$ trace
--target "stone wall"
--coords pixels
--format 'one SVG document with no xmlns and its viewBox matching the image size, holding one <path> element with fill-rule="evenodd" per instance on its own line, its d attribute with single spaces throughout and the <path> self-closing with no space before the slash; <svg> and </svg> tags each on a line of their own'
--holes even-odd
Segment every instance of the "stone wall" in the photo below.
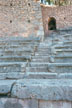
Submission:
<svg viewBox="0 0 72 108">
<path fill-rule="evenodd" d="M 44 34 L 43 29 L 42 18 L 41 11 L 40 2 L 35 0 L 0 0 L 0 36 L 25 36 L 25 37 L 30 36 L 40 36 Z"/>
<path fill-rule="evenodd" d="M 11 98 L 13 99 L 7 98 L 1 98 L 0 101 L 0 108 L 72 108 L 72 102 L 62 101 L 45 101 L 41 100 L 29 99 L 24 100 L 18 99 Z"/>
<path fill-rule="evenodd" d="M 45 35 L 49 35 L 47 34 L 51 32 L 49 31 L 48 30 L 48 21 L 49 17 L 54 17 L 56 20 L 57 29 L 60 29 L 58 30 L 63 29 L 67 29 L 72 28 L 72 5 L 66 6 L 46 6 L 42 5 L 42 8 L 43 20 L 44 27 Z"/>
</svg>

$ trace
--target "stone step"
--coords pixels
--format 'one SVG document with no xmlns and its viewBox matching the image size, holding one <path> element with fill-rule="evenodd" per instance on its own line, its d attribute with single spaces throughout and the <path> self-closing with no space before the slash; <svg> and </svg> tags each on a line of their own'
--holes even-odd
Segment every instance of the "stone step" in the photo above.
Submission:
<svg viewBox="0 0 72 108">
<path fill-rule="evenodd" d="M 60 42 L 61 44 L 62 40 L 63 39 L 56 38 L 58 39 L 53 38 L 49 41 L 49 40 L 44 42 L 47 43 L 45 44 L 52 45 L 54 43 L 59 43 Z"/>
<path fill-rule="evenodd" d="M 63 57 L 65 58 L 55 58 L 54 61 L 56 63 L 72 63 L 72 58 L 67 58 Z"/>
<path fill-rule="evenodd" d="M 72 38 L 71 34 L 70 36 L 67 36 L 65 35 L 64 37 L 60 36 L 62 37 L 58 36 L 60 37 L 57 36 L 56 38 L 54 37 L 52 37 L 52 44 L 57 44 L 55 43 L 59 44 L 62 43 L 60 44 L 65 43 L 71 44 L 72 42 L 71 43 L 72 39 Z M 47 40 L 48 40 L 48 39 L 47 38 Z"/>
<path fill-rule="evenodd" d="M 32 56 L 33 55 L 34 57 L 34 52 L 32 53 L 33 52 L 29 52 L 19 51 L 21 52 L 17 51 L 13 51 L 15 52 L 10 51 L 8 52 L 0 52 L 0 57 L 7 56 L 26 56 L 24 55 L 28 56 Z"/>
<path fill-rule="evenodd" d="M 48 48 L 52 45 L 50 45 L 47 43 L 48 44 L 44 43 L 43 44 L 39 44 L 38 48 Z"/>
<path fill-rule="evenodd" d="M 7 48 L 3 49 L 0 49 L 0 51 L 8 51 L 6 52 L 11 51 L 22 51 L 29 52 L 33 52 L 35 50 L 32 48 L 28 48 L 24 47 L 26 48 L 9 48 L 5 49 Z"/>
<path fill-rule="evenodd" d="M 50 73 L 51 72 L 64 73 L 67 72 L 68 73 L 72 73 L 72 63 L 54 63 L 50 65 L 48 65 Z"/>
<path fill-rule="evenodd" d="M 64 35 L 61 35 L 66 38 L 70 38 L 71 37 L 72 39 L 72 34 L 68 34 Z"/>
<path fill-rule="evenodd" d="M 26 67 L 26 72 L 48 72 L 48 67 L 44 66 L 39 66 L 41 67 Z"/>
<path fill-rule="evenodd" d="M 13 48 L 11 49 L 20 48 L 32 48 L 30 49 L 34 48 L 33 49 L 37 47 L 37 45 L 32 45 L 34 46 L 30 45 L 0 45 L 0 49 L 6 49 Z"/>
<path fill-rule="evenodd" d="M 68 53 L 72 53 L 72 49 L 56 49 L 54 50 L 58 53 L 66 53 L 64 54 Z"/>
<path fill-rule="evenodd" d="M 36 62 L 30 62 L 29 65 L 31 67 L 39 67 L 42 66 L 40 67 L 44 66 L 45 67 L 46 66 L 47 68 L 49 63 L 43 62 L 44 63 L 38 62 L 34 63 Z"/>
<path fill-rule="evenodd" d="M 24 55 L 32 55 L 30 54 L 34 55 L 35 51 L 31 51 L 27 50 L 25 51 L 21 49 L 22 50 L 9 50 L 1 51 L 0 54 L 1 56 L 6 55 L 4 56 L 11 55 L 16 55 L 14 56 L 19 55 L 21 55 L 19 56 Z"/>
<path fill-rule="evenodd" d="M 21 37 L 17 37 L 13 36 L 15 37 L 11 36 L 13 37 L 9 36 L 11 37 L 2 37 L 0 38 L 0 42 L 3 41 L 1 42 L 8 41 L 16 41 L 14 42 L 18 41 L 25 42 L 23 41 L 27 42 L 25 41 L 29 42 L 31 41 L 35 41 L 39 42 L 40 40 L 40 38 L 38 37 L 29 37 L 27 38 L 23 37 L 19 36 Z"/>
<path fill-rule="evenodd" d="M 39 57 L 37 56 L 41 57 L 39 56 L 45 56 L 49 57 L 51 53 L 44 53 L 46 52 L 42 53 L 39 53 L 35 52 L 35 57 Z"/>
<path fill-rule="evenodd" d="M 72 45 L 57 45 L 53 47 L 56 49 L 64 49 L 69 48 L 67 49 L 72 49 Z"/>
<path fill-rule="evenodd" d="M 43 72 L 27 72 L 26 78 L 29 79 L 56 79 L 57 77 L 57 73 L 53 73 Z"/>
<path fill-rule="evenodd" d="M 57 41 L 59 42 L 53 41 L 52 46 L 55 45 L 60 45 L 65 44 L 61 41 Z"/>
<path fill-rule="evenodd" d="M 23 46 L 30 46 L 28 45 L 32 46 L 35 45 L 33 46 L 38 46 L 39 44 L 39 42 L 22 42 L 18 41 L 20 42 L 16 42 L 10 41 L 12 42 L 6 41 L 8 42 L 3 41 L 5 42 L 0 42 L 0 46 L 6 46 L 4 45 L 9 46 L 16 46 L 16 45 L 20 46 L 18 45 Z"/>
<path fill-rule="evenodd" d="M 72 37 L 72 34 L 62 34 L 58 35 L 58 37 L 57 36 L 56 34 L 56 38 L 59 38 L 61 37 L 62 38 L 68 38 Z M 54 35 L 54 37 L 55 37 L 55 36 Z"/>
<path fill-rule="evenodd" d="M 50 51 L 52 49 L 48 48 L 44 47 L 46 48 L 41 47 L 43 48 L 38 48 L 37 52 L 38 51 Z"/>
<path fill-rule="evenodd" d="M 51 54 L 53 52 L 51 50 L 47 50 L 43 49 L 45 50 L 38 50 L 37 49 L 36 54 L 43 54 L 41 53 L 46 54 Z"/>
<path fill-rule="evenodd" d="M 49 63 L 50 64 L 52 63 L 42 62 L 44 63 L 38 62 L 30 62 L 29 65 L 31 67 L 40 67 L 45 66 L 43 67 L 48 67 Z"/>
<path fill-rule="evenodd" d="M 42 56 L 40 55 L 38 56 L 32 56 L 32 62 L 51 62 L 53 60 L 48 56 L 44 56 L 46 55 Z"/>
<path fill-rule="evenodd" d="M 61 79 L 72 79 L 72 73 L 60 73 L 58 78 Z"/>
<path fill-rule="evenodd" d="M 39 42 L 18 42 L 19 45 L 27 45 L 34 46 L 38 46 L 39 44 Z"/>
<path fill-rule="evenodd" d="M 61 73 L 57 74 L 59 73 L 46 72 L 27 72 L 26 74 L 26 78 L 29 79 L 72 79 L 72 73 Z"/>
<path fill-rule="evenodd" d="M 40 71 L 45 72 L 50 72 L 63 73 L 65 72 L 72 73 L 72 63 L 52 63 L 40 62 L 42 63 L 38 62 L 31 62 L 30 64 L 30 68 L 29 66 L 26 71 L 29 72 L 39 72 L 37 71 L 42 72 Z"/>
<path fill-rule="evenodd" d="M 18 81 L 14 84 L 14 85 L 12 89 L 11 96 L 15 98 L 25 99 L 29 99 L 33 97 L 34 97 L 34 99 L 38 100 L 53 101 L 65 101 L 63 100 L 71 102 L 72 100 L 72 93 L 71 95 L 72 91 L 72 80 L 70 79 L 23 79 Z M 1 88 L 2 83 L 0 86 Z M 5 83 L 6 85 L 6 82 Z M 3 86 L 2 87 L 3 89 Z"/>
<path fill-rule="evenodd" d="M 0 56 L 0 62 L 22 62 L 31 61 L 31 56 Z"/>
<path fill-rule="evenodd" d="M 43 59 L 32 59 L 32 62 L 50 62 L 50 59 L 45 58 Z"/>
<path fill-rule="evenodd" d="M 25 73 L 17 72 L 9 72 L 7 73 L 0 73 L 0 80 L 7 80 L 10 79 L 8 80 L 20 79 L 24 79 L 24 77 Z"/>
<path fill-rule="evenodd" d="M 72 45 L 72 41 L 64 41 L 64 46 L 65 44 Z"/>
<path fill-rule="evenodd" d="M 54 57 L 54 62 L 61 63 L 67 63 L 67 62 L 71 63 L 72 61 L 72 55 L 67 54 L 69 55 L 64 54 L 66 55 L 62 54 L 64 55 L 60 54 L 62 55 L 58 55 Z"/>
<path fill-rule="evenodd" d="M 40 46 L 47 46 L 52 44 L 51 41 L 52 43 L 52 38 L 48 39 L 46 40 L 48 41 L 44 40 L 43 42 L 40 42 Z"/>
<path fill-rule="evenodd" d="M 33 52 L 34 50 L 33 49 L 29 49 L 25 48 L 25 49 L 22 48 L 12 49 L 11 48 L 9 49 L 0 50 L 0 51 L 9 52 L 11 51 L 12 52 L 20 51 L 19 52 L 21 51 L 28 52 Z"/>
<path fill-rule="evenodd" d="M 43 58 L 49 59 L 50 55 L 49 56 L 47 55 L 41 55 L 43 56 L 39 55 L 34 55 L 36 56 L 32 56 L 32 59 L 45 59 Z"/>
<path fill-rule="evenodd" d="M 25 69 L 27 65 L 27 62 L 1 62 L 0 65 L 0 73 L 6 73 L 11 72 L 9 73 L 14 72 L 25 72 Z"/>
<path fill-rule="evenodd" d="M 41 53 L 46 54 L 51 54 L 52 53 L 51 49 L 49 50 L 44 49 L 40 50 L 37 50 L 35 54 L 43 54 Z"/>
<path fill-rule="evenodd" d="M 56 57 L 72 57 L 72 54 L 63 54 L 61 53 L 55 56 Z"/>
</svg>

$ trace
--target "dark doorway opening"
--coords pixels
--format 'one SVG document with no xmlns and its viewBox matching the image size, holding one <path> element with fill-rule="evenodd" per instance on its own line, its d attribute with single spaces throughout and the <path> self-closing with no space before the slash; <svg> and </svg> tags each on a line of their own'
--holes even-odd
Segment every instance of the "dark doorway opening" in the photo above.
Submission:
<svg viewBox="0 0 72 108">
<path fill-rule="evenodd" d="M 54 17 L 50 17 L 48 21 L 48 30 L 56 30 L 56 19 Z"/>
</svg>

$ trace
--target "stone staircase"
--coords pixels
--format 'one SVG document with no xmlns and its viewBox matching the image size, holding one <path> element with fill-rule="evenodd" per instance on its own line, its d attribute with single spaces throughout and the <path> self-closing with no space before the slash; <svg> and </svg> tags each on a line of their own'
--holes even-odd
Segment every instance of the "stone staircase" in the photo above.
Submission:
<svg viewBox="0 0 72 108">
<path fill-rule="evenodd" d="M 40 39 L 39 38 L 35 38 L 31 37 L 32 38 L 15 37 L 11 36 L 13 37 L 0 37 L 0 79 L 20 79 L 24 78 L 25 70 L 26 72 L 26 67 L 28 64 L 28 62 L 30 62 L 32 57 L 37 49 L 37 47 L 39 44 Z"/>
<path fill-rule="evenodd" d="M 72 49 L 72 35 L 70 34 L 65 34 L 61 35 L 53 35 L 46 38 L 45 41 L 40 43 L 36 52 L 34 56 L 32 56 L 32 58 L 31 62 L 30 62 L 28 67 L 26 67 L 26 78 L 35 79 L 71 79 L 72 77 L 72 53 L 71 55 Z"/>
<path fill-rule="evenodd" d="M 60 108 L 64 108 L 68 107 L 66 103 L 68 102 L 71 103 L 70 105 L 72 105 L 72 54 L 71 55 L 72 49 L 72 35 L 67 33 L 65 34 L 53 34 L 48 37 L 42 42 L 41 43 L 39 38 L 35 38 L 11 37 L 1 37 L 0 42 L 0 96 L 1 98 L 0 103 L 0 107 L 2 108 L 10 108 L 11 106 L 17 108 L 18 108 L 19 105 L 18 104 L 19 102 L 23 103 L 23 105 L 27 105 L 25 107 L 28 108 L 42 108 L 40 107 L 39 107 L 39 103 L 41 100 L 43 104 L 47 102 L 47 103 L 49 103 L 52 108 L 56 105 L 56 107 L 55 108 L 61 107 Z M 51 106 L 51 102 L 55 102 L 53 105 L 53 106 Z M 4 107 L 1 107 L 2 103 L 6 106 Z M 65 102 L 65 107 L 63 107 L 63 102 Z M 12 99 L 15 99 L 13 104 L 12 102 Z M 16 105 L 14 104 L 16 100 L 16 102 L 18 102 Z M 49 105 L 43 107 L 47 108 L 48 106 Z M 62 104 L 58 104 L 60 103 L 58 102 L 62 102 Z M 24 102 L 22 102 L 20 101 L 24 100 Z M 3 103 L 5 102 L 6 104 Z M 17 107 L 15 106 L 18 105 Z M 2 100 L 3 98 L 3 102 Z"/>
</svg>

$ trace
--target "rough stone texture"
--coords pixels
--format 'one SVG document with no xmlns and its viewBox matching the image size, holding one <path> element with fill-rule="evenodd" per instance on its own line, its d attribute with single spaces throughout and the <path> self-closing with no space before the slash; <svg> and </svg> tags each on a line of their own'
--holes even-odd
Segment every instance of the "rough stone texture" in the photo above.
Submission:
<svg viewBox="0 0 72 108">
<path fill-rule="evenodd" d="M 11 92 L 11 89 L 13 85 L 15 82 L 15 80 L 0 80 L 0 96 L 1 96 L 9 95 L 7 94 Z"/>
<path fill-rule="evenodd" d="M 34 0 L 21 0 L 23 1 L 19 0 L 0 0 L 0 36 L 24 36 L 24 37 L 31 36 L 39 36 L 43 37 L 44 34 L 43 29 L 42 17 L 41 13 L 41 9 L 39 0 L 38 1 Z"/>
<path fill-rule="evenodd" d="M 42 79 L 37 80 L 33 79 L 35 80 L 29 79 L 31 80 L 24 79 L 26 80 L 19 80 L 13 87 L 11 94 L 12 97 L 15 97 L 23 99 L 27 99 L 32 98 L 46 100 L 63 100 L 72 101 L 72 94 L 71 96 L 72 92 L 72 80 L 59 80 L 55 79 L 54 81 L 54 79 L 50 80 L 46 79 L 48 80 Z"/>
<path fill-rule="evenodd" d="M 42 40 L 44 35 L 43 28 L 41 11 L 40 2 L 37 0 L 7 0 L 0 0 L 0 31 L 0 36 L 5 36 L 7 37 L 0 37 L 0 80 L 0 108 L 59 108 L 71 108 L 72 106 L 72 62 L 72 56 L 71 54 L 72 50 L 72 32 L 68 32 L 71 33 L 71 34 L 67 35 L 68 31 L 64 31 L 65 35 L 61 35 L 64 33 L 59 31 L 55 34 L 51 35 L 42 42 L 41 41 L 40 45 L 36 42 L 40 42 L 40 38 L 35 38 L 34 40 L 34 36 L 37 36 L 42 37 Z M 59 29 L 69 27 L 67 28 L 71 27 L 72 23 L 71 22 L 72 16 L 71 9 L 72 11 L 72 6 L 64 6 L 58 7 L 60 6 L 52 7 L 42 8 L 43 16 L 44 28 L 46 29 L 45 31 L 48 35 L 48 17 L 54 17 L 56 18 L 57 28 Z M 21 37 L 13 37 L 14 36 L 19 36 Z M 27 36 L 31 36 L 27 38 L 24 38 L 27 37 Z M 11 36 L 8 38 L 7 36 Z M 67 53 L 66 55 L 63 53 Z M 45 12 L 43 11 L 46 10 Z M 20 36 L 25 36 L 23 37 Z"/>
<path fill-rule="evenodd" d="M 19 99 L 9 98 L 0 98 L 0 108 L 72 108 L 72 102 L 62 101 L 48 101 L 40 100 L 26 99 L 23 100 Z"/>
<path fill-rule="evenodd" d="M 39 108 L 72 108 L 72 103 L 71 102 L 61 101 L 44 101 L 40 100 L 39 103 Z"/>
<path fill-rule="evenodd" d="M 43 22 L 45 34 L 46 37 L 49 33 L 53 33 L 50 31 L 48 31 L 48 23 L 49 17 L 54 17 L 56 20 L 57 29 L 67 29 L 72 28 L 72 5 L 62 6 L 46 6 L 42 5 L 42 12 L 43 18 Z"/>
<path fill-rule="evenodd" d="M 38 108 L 38 104 L 37 101 L 36 102 L 33 100 L 32 99 L 25 99 L 25 100 L 21 100 L 21 99 L 13 99 L 13 98 L 0 98 L 0 108 Z M 35 104 L 35 106 L 33 104 Z M 33 102 L 35 102 L 33 103 Z"/>
<path fill-rule="evenodd" d="M 0 79 L 20 79 L 25 78 L 25 75 L 26 67 L 28 64 L 29 61 L 30 63 L 32 56 L 32 54 L 33 56 L 39 44 L 40 38 L 38 37 L 27 37 L 29 38 L 25 37 L 27 38 L 20 36 L 22 37 L 17 37 L 11 36 L 13 37 L 1 37 L 0 40 Z"/>
</svg>

